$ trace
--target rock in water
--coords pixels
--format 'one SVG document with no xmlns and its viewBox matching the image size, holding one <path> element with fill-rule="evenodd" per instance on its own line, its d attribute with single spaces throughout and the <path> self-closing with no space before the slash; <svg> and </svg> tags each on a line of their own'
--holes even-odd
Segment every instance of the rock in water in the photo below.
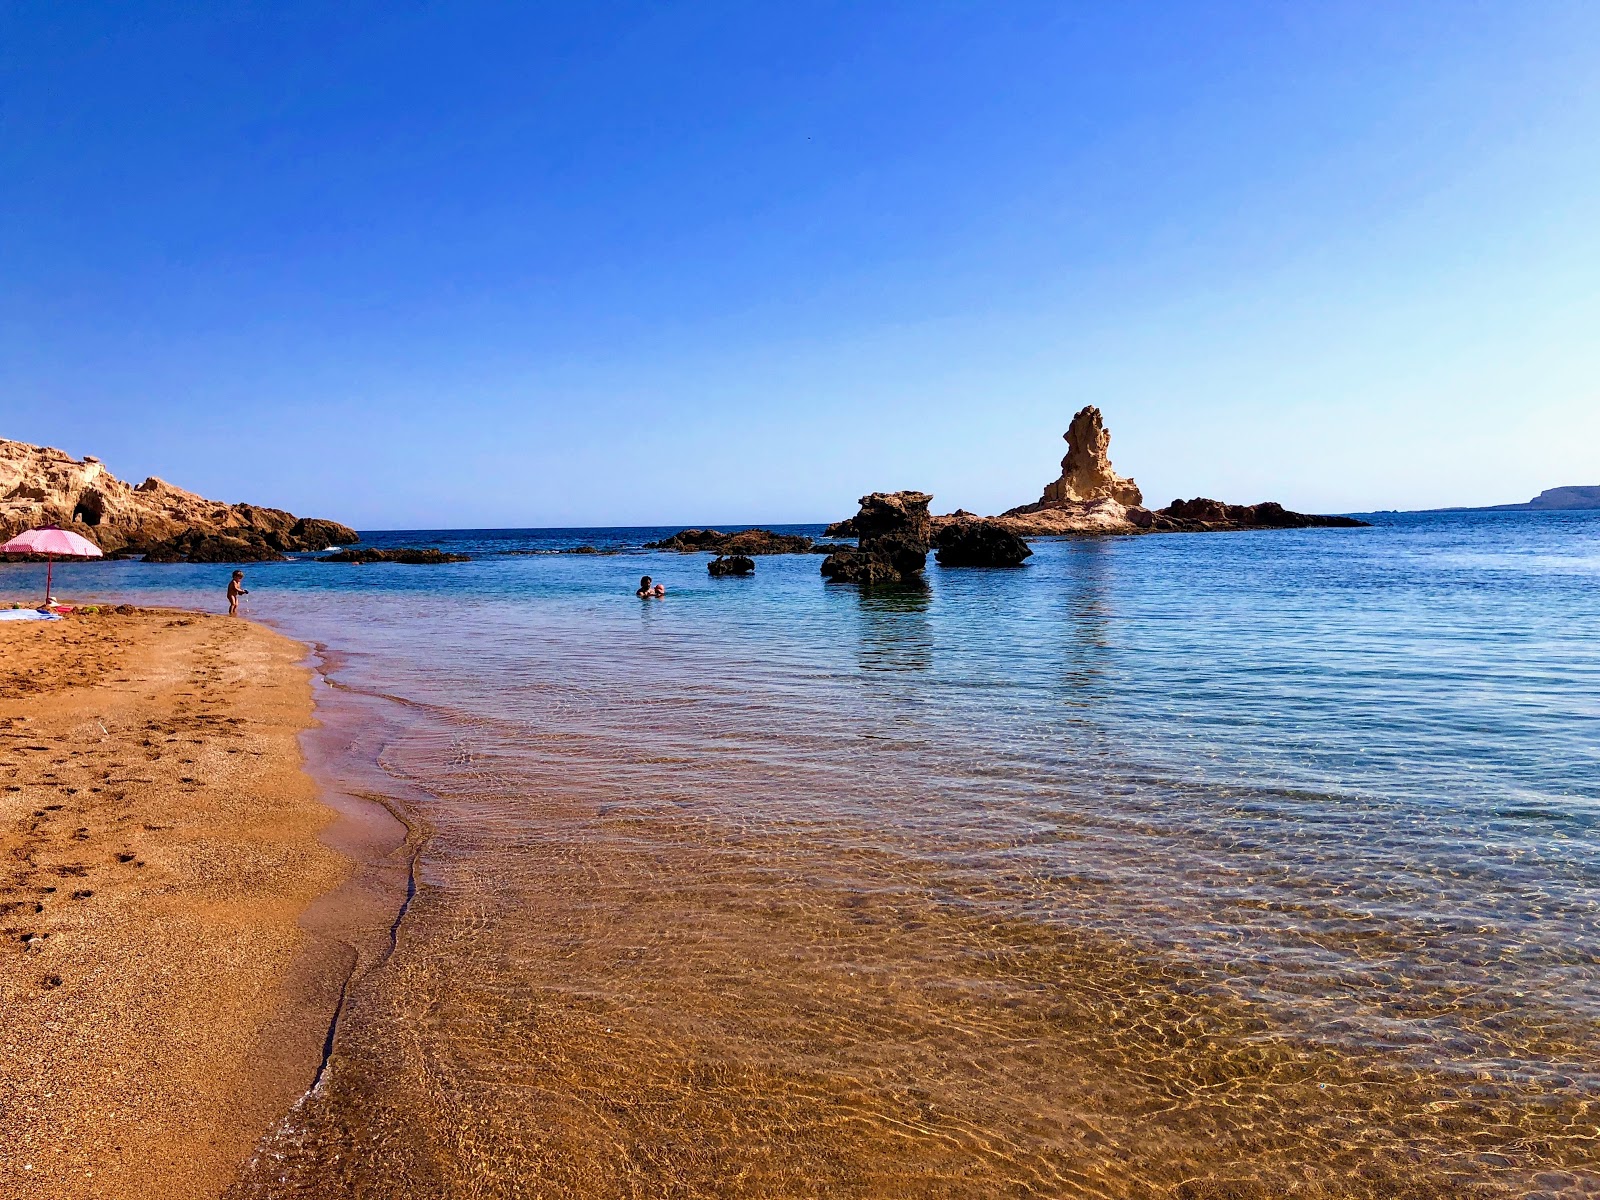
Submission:
<svg viewBox="0 0 1600 1200">
<path fill-rule="evenodd" d="M 706 566 L 709 574 L 716 577 L 729 576 L 743 576 L 752 574 L 755 569 L 755 562 L 748 556 L 735 554 L 727 556 L 720 555 Z"/>
<path fill-rule="evenodd" d="M 26 529 L 53 523 L 95 542 L 106 554 L 152 552 L 150 561 L 174 561 L 195 555 L 194 561 L 262 561 L 280 557 L 284 552 L 311 551 L 360 540 L 355 531 L 341 524 L 248 504 L 228 504 L 207 499 L 151 476 L 136 487 L 114 477 L 96 457 L 75 459 L 61 450 L 0 439 L 0 542 Z"/>
<path fill-rule="evenodd" d="M 409 565 L 432 565 L 471 561 L 468 555 L 446 553 L 434 548 L 395 548 L 391 549 L 363 548 L 343 551 L 320 558 L 315 561 L 326 563 L 366 564 L 371 563 L 397 563 Z"/>
<path fill-rule="evenodd" d="M 943 567 L 1019 567 L 1033 553 L 1023 540 L 993 520 L 962 520 L 945 526 L 938 533 L 935 540 L 937 561 Z"/>
<path fill-rule="evenodd" d="M 901 491 L 894 493 L 874 493 L 861 498 L 859 512 L 848 521 L 849 530 L 859 539 L 857 548 L 839 550 L 827 557 L 821 565 L 821 575 L 838 581 L 870 584 L 909 581 L 918 577 L 924 567 L 932 531 L 929 509 L 932 495 L 915 491 Z"/>
<path fill-rule="evenodd" d="M 1005 532 L 1021 537 L 1158 532 L 1200 532 L 1248 529 L 1362 526 L 1367 523 L 1349 517 L 1317 516 L 1292 512 L 1273 502 L 1251 505 L 1231 505 L 1203 498 L 1176 502 L 1167 509 L 1155 512 L 1143 507 L 1141 492 L 1134 480 L 1115 474 L 1109 458 L 1110 437 L 1097 407 L 1085 406 L 1074 417 L 1065 436 L 1068 446 L 1059 478 L 1046 486 L 1039 502 L 1013 508 L 990 520 Z M 970 515 L 960 511 L 933 519 L 937 535 L 973 523 Z M 940 564 L 949 564 L 948 557 L 941 553 Z"/>
<path fill-rule="evenodd" d="M 1104 428 L 1101 411 L 1093 405 L 1082 408 L 1074 417 L 1064 435 L 1069 450 L 1061 462 L 1061 476 L 1046 486 L 1039 504 L 1045 506 L 1109 499 L 1126 506 L 1142 506 L 1142 493 L 1133 479 L 1118 476 L 1112 468 L 1109 457 L 1110 432 Z"/>
<path fill-rule="evenodd" d="M 1288 510 L 1276 502 L 1264 502 L 1253 505 L 1232 505 L 1209 498 L 1198 497 L 1190 500 L 1175 500 L 1171 505 L 1152 514 L 1154 529 L 1160 531 L 1225 531 L 1257 528 L 1272 529 L 1326 527 L 1344 528 L 1369 527 L 1370 523 L 1352 517 L 1305 514 Z"/>
<path fill-rule="evenodd" d="M 1078 410 L 1064 436 L 1069 448 L 1061 462 L 1061 477 L 1047 484 L 1039 501 L 1007 510 L 998 518 L 1009 531 L 1020 536 L 1044 536 L 1077 533 L 1126 533 L 1145 528 L 1141 492 L 1134 480 L 1115 474 L 1109 458 L 1110 433 L 1105 429 L 1100 409 L 1091 405 Z M 957 519 L 957 515 L 936 518 L 942 524 Z"/>
<path fill-rule="evenodd" d="M 713 530 L 687 529 L 661 541 L 646 543 L 644 549 L 666 550 L 684 552 L 711 552 L 728 555 L 759 555 L 805 553 L 810 551 L 813 543 L 811 538 L 803 535 L 785 535 L 762 529 L 746 530 L 728 534 Z"/>
</svg>

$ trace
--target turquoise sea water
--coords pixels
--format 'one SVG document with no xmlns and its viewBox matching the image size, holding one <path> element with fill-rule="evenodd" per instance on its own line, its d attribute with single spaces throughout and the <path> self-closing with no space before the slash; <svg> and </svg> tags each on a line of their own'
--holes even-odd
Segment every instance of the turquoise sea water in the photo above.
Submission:
<svg viewBox="0 0 1600 1200">
<path fill-rule="evenodd" d="M 761 557 L 751 579 L 710 579 L 705 556 L 644 553 L 634 547 L 671 530 L 457 531 L 363 535 L 371 545 L 434 545 L 476 558 L 434 568 L 297 562 L 247 567 L 247 614 L 324 648 L 324 706 L 367 713 L 376 754 L 427 830 L 414 923 L 352 1010 L 342 1101 L 334 1094 L 295 1117 L 249 1194 L 323 1194 L 307 1180 L 360 1157 L 404 1112 L 350 1122 L 359 1076 L 395 1072 L 391 1096 L 407 1095 L 416 1146 L 397 1159 L 423 1189 L 462 1195 L 511 1161 L 542 1162 L 538 1194 L 747 1194 L 636 1150 L 653 1126 L 630 1114 L 622 1186 L 565 1177 L 547 1135 L 505 1119 L 518 1055 L 484 1031 L 538 1027 L 522 989 L 633 1016 L 645 1045 L 743 1061 L 770 1051 L 793 1076 L 837 1062 L 856 993 L 841 991 L 809 1036 L 749 1033 L 702 994 L 710 974 L 738 992 L 751 951 L 736 948 L 750 893 L 781 896 L 802 915 L 821 896 L 937 898 L 961 955 L 899 954 L 893 937 L 828 958 L 821 924 L 795 935 L 811 966 L 877 970 L 907 986 L 961 989 L 993 973 L 984 928 L 1093 936 L 1142 962 L 1183 964 L 1215 1002 L 1241 1005 L 1279 1042 L 1426 1074 L 1440 1103 L 1493 1103 L 1501 1137 L 1429 1131 L 1442 1162 L 1522 1194 L 1583 1194 L 1600 1176 L 1581 1167 L 1600 1091 L 1600 513 L 1375 515 L 1374 528 L 1042 541 L 1020 571 L 928 570 L 926 587 L 870 591 L 823 583 L 817 556 Z M 1167 1182 L 1157 1155 L 1127 1144 L 1070 1187 L 1071 1112 L 1023 1138 L 1003 1105 L 974 1122 L 1013 1134 L 994 1169 L 1051 1161 L 1055 1172 L 1005 1194 L 1138 1194 Z M 58 567 L 58 594 L 222 606 L 227 567 L 101 563 Z M 427 1009 L 394 998 L 446 988 L 453 956 L 482 981 L 450 1037 L 399 1064 L 375 1032 Z M 532 911 L 589 887 L 586 915 L 562 935 L 577 967 L 567 999 L 531 959 L 551 951 Z M 684 939 L 650 971 L 584 956 L 668 926 Z M 1174 1137 L 1217 1124 L 1220 1169 L 1294 1149 L 1257 1146 L 1221 1117 L 1192 1111 Z M 820 1152 L 802 1165 L 776 1165 L 749 1194 L 806 1194 L 832 1160 Z M 1525 1112 L 1566 1104 L 1570 1144 L 1522 1129 Z M 23 597 L 42 568 L 0 566 L 0 598 Z M 1374 1155 L 1417 1137 L 1377 1116 Z M 707 1154 L 736 1155 L 737 1137 L 708 1117 Z M 965 1086 L 953 1068 L 930 1102 L 960 1109 Z M 668 584 L 667 599 L 642 603 L 631 594 L 642 573 Z M 617 555 L 541 554 L 585 544 L 624 549 Z M 950 1025 L 934 1000 L 916 1006 L 935 1032 Z M 984 1087 L 1004 1093 L 1003 1066 L 983 1064 Z M 748 991 L 751 1012 L 796 1004 Z M 785 1138 L 822 1136 L 787 1116 Z M 643 865 L 625 880 L 605 876 L 621 860 Z M 365 1194 L 358 1170 L 337 1194 Z"/>
</svg>

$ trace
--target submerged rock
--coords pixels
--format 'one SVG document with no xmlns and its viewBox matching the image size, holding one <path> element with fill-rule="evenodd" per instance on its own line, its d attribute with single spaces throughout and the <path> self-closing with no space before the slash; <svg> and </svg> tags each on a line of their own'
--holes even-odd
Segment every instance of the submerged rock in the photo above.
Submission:
<svg viewBox="0 0 1600 1200">
<path fill-rule="evenodd" d="M 821 563 L 821 574 L 836 581 L 870 584 L 908 581 L 917 578 L 924 568 L 933 525 L 928 510 L 932 495 L 915 491 L 901 491 L 894 493 L 873 493 L 861 498 L 859 512 L 847 522 L 851 531 L 858 539 L 858 547 L 838 549 Z"/>
<path fill-rule="evenodd" d="M 468 555 L 446 553 L 434 548 L 407 548 L 379 549 L 371 547 L 341 551 L 315 560 L 324 563 L 366 564 L 383 562 L 411 565 L 431 565 L 471 561 Z"/>
<path fill-rule="evenodd" d="M 749 556 L 741 555 L 719 556 L 707 564 L 708 573 L 714 577 L 751 575 L 755 569 L 755 563 Z"/>
<path fill-rule="evenodd" d="M 937 562 L 943 567 L 1020 567 L 1033 552 L 1025 542 L 996 521 L 977 519 L 948 524 L 938 530 L 935 540 Z"/>
</svg>

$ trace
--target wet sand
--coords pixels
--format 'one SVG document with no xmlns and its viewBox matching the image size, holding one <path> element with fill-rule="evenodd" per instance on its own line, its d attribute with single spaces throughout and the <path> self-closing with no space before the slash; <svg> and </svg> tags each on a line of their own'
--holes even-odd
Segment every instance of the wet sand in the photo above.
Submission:
<svg viewBox="0 0 1600 1200">
<path fill-rule="evenodd" d="M 215 1197 L 235 1178 L 263 1131 L 304 1091 L 317 1069 L 331 1013 L 352 952 L 299 924 L 308 904 L 350 875 L 349 862 L 318 839 L 334 818 L 303 769 L 297 737 L 311 722 L 313 701 L 303 646 L 248 622 L 194 614 L 146 612 L 76 616 L 56 624 L 0 623 L 0 1043 L 7 1064 L 0 1078 L 0 1197 Z"/>
</svg>

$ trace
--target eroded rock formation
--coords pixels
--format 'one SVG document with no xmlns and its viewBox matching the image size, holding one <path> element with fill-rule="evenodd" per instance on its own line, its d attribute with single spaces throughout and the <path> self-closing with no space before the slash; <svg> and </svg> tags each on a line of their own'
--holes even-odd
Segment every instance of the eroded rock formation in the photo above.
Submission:
<svg viewBox="0 0 1600 1200">
<path fill-rule="evenodd" d="M 1078 410 L 1063 437 L 1068 442 L 1068 450 L 1061 463 L 1061 476 L 1046 486 L 1038 505 L 1049 506 L 1109 499 L 1125 506 L 1142 506 L 1142 494 L 1133 479 L 1118 476 L 1112 468 L 1109 456 L 1110 433 L 1104 426 L 1101 411 L 1093 405 Z"/>
<path fill-rule="evenodd" d="M 270 545 L 258 531 L 251 529 L 216 533 L 192 528 L 175 537 L 143 547 L 144 561 L 152 563 L 173 563 L 186 562 L 209 563 L 280 561 L 286 557 L 282 551 Z"/>
<path fill-rule="evenodd" d="M 1319 516 L 1292 512 L 1273 502 L 1254 505 L 1230 505 L 1207 499 L 1177 501 L 1166 509 L 1155 511 L 1143 507 L 1142 494 L 1133 479 L 1116 475 L 1109 457 L 1110 436 L 1098 407 L 1086 406 L 1075 415 L 1065 436 L 1069 446 L 1059 478 L 1046 486 L 1040 501 L 1014 508 L 989 521 L 997 530 L 1019 537 L 1158 532 L 1195 532 L 1266 528 L 1353 527 L 1367 524 L 1354 518 Z M 954 514 L 933 518 L 937 537 L 974 521 L 972 515 L 959 510 Z"/>
<path fill-rule="evenodd" d="M 1110 436 L 1099 409 L 1091 405 L 1078 410 L 1063 437 L 1069 445 L 1058 478 L 1046 485 L 1039 501 L 1008 510 L 996 519 L 1011 534 L 1043 536 L 1074 533 L 1126 533 L 1148 527 L 1142 517 L 1142 493 L 1133 479 L 1116 474 L 1109 457 Z"/>
<path fill-rule="evenodd" d="M 197 561 L 259 561 L 280 556 L 287 551 L 314 551 L 358 540 L 355 530 L 331 521 L 297 517 L 283 510 L 209 500 L 153 477 L 135 486 L 114 477 L 97 458 L 75 459 L 61 450 L 0 439 L 0 541 L 27 529 L 52 523 L 80 534 L 99 545 L 105 553 L 155 551 L 169 562 L 199 554 Z M 236 553 L 238 558 L 208 557 Z"/>
<path fill-rule="evenodd" d="M 860 509 L 854 517 L 828 528 L 831 536 L 856 536 L 857 548 L 836 550 L 821 563 L 821 574 L 837 581 L 869 584 L 907 582 L 917 578 L 924 568 L 932 534 L 932 520 L 929 514 L 930 494 L 914 491 L 903 491 L 892 493 L 873 493 L 860 499 Z M 849 534 L 839 532 L 839 525 L 848 525 Z"/>
</svg>

